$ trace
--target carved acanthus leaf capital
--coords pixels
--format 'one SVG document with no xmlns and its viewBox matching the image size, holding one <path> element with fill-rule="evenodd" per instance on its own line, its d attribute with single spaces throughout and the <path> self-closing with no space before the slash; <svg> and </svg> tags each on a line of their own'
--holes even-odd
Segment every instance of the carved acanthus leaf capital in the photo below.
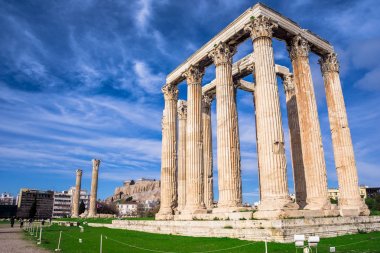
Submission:
<svg viewBox="0 0 380 253">
<path fill-rule="evenodd" d="M 166 84 L 162 87 L 162 91 L 164 95 L 165 100 L 177 100 L 178 98 L 178 87 L 176 85 L 170 84 Z"/>
<path fill-rule="evenodd" d="M 198 65 L 191 65 L 183 74 L 183 75 L 186 79 L 187 83 L 187 85 L 200 84 L 201 84 L 202 80 L 202 78 L 204 75 L 204 68 L 203 68 Z"/>
<path fill-rule="evenodd" d="M 232 57 L 236 52 L 236 47 L 227 45 L 225 42 L 221 42 L 216 45 L 215 45 L 213 50 L 209 53 L 209 56 L 213 61 L 216 67 L 222 64 L 231 64 L 232 66 Z"/>
<path fill-rule="evenodd" d="M 325 55 L 319 59 L 319 63 L 321 68 L 321 72 L 323 73 L 328 72 L 339 72 L 339 62 L 336 53 L 330 53 Z"/>
<path fill-rule="evenodd" d="M 213 100 L 213 95 L 209 94 L 206 94 L 202 95 L 202 105 L 208 107 L 210 107 Z"/>
<path fill-rule="evenodd" d="M 77 175 L 82 175 L 82 170 L 81 169 L 77 169 L 76 172 Z"/>
<path fill-rule="evenodd" d="M 177 109 L 178 115 L 179 120 L 182 120 L 187 118 L 187 104 L 185 100 L 179 100 L 177 105 Z"/>
<path fill-rule="evenodd" d="M 309 44 L 304 38 L 299 35 L 295 35 L 288 43 L 287 48 L 289 52 L 290 58 L 293 60 L 299 57 L 308 57 L 310 49 L 310 45 Z"/>
<path fill-rule="evenodd" d="M 286 93 L 291 93 L 295 92 L 294 79 L 292 74 L 288 74 L 283 77 L 283 81 L 284 89 Z"/>
<path fill-rule="evenodd" d="M 261 37 L 267 37 L 272 38 L 273 34 L 273 30 L 277 28 L 278 26 L 277 24 L 272 21 L 269 17 L 264 16 L 260 16 L 256 18 L 252 17 L 250 22 L 249 23 L 245 25 L 244 30 L 248 32 L 250 32 L 251 39 L 254 40 Z"/>
<path fill-rule="evenodd" d="M 101 161 L 97 159 L 92 159 L 93 168 L 96 170 L 100 169 L 99 168 L 100 163 Z"/>
</svg>

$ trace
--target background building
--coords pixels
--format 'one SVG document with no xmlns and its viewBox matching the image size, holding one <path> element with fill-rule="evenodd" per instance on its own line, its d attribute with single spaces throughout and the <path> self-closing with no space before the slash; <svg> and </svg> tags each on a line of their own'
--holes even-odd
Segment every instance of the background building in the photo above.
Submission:
<svg viewBox="0 0 380 253">
<path fill-rule="evenodd" d="M 75 187 L 71 187 L 69 190 L 60 192 L 56 192 L 54 193 L 54 197 L 53 212 L 52 217 L 55 218 L 69 217 L 71 216 L 71 212 Z M 88 210 L 89 202 L 89 195 L 87 194 L 87 190 L 82 190 L 81 189 L 79 205 L 83 201 L 85 205 L 85 210 Z"/>
<path fill-rule="evenodd" d="M 361 198 L 363 199 L 367 199 L 365 198 L 370 197 L 368 193 L 372 191 L 371 190 L 375 189 L 379 189 L 379 193 L 380 192 L 380 188 L 371 188 L 367 186 L 360 186 L 359 189 Z M 329 198 L 334 200 L 338 200 L 339 198 L 339 189 L 335 188 L 329 188 L 328 190 Z"/>
<path fill-rule="evenodd" d="M 138 202 L 136 201 L 122 201 L 122 203 L 119 203 L 117 206 L 119 211 L 119 215 L 124 216 L 134 216 L 137 214 L 138 206 Z"/>
<path fill-rule="evenodd" d="M 17 206 L 17 216 L 21 218 L 29 218 L 31 213 L 32 207 L 35 206 L 35 213 L 34 217 L 38 219 L 39 218 L 51 218 L 52 216 L 53 205 L 54 193 L 53 191 L 43 191 L 31 189 L 21 188 L 19 194 Z"/>
<path fill-rule="evenodd" d="M 10 194 L 10 193 L 5 192 L 0 195 L 0 205 L 14 205 L 16 204 L 16 200 L 15 197 Z"/>
</svg>

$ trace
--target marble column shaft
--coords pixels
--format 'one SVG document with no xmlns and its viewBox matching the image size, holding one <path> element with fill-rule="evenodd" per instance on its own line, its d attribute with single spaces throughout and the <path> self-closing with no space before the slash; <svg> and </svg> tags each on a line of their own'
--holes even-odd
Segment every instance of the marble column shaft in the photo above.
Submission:
<svg viewBox="0 0 380 253">
<path fill-rule="evenodd" d="M 260 16 L 251 21 L 245 28 L 249 31 L 253 42 L 255 61 L 255 95 L 257 144 L 260 187 L 260 192 L 261 198 L 259 207 L 259 211 L 274 211 L 284 209 L 291 201 L 288 195 L 288 189 L 286 171 L 286 162 L 284 144 L 284 140 L 277 82 L 276 76 L 272 43 L 272 29 L 278 27 L 268 17 Z"/>
<path fill-rule="evenodd" d="M 92 217 L 96 216 L 97 212 L 97 206 L 96 204 L 97 200 L 98 180 L 98 175 L 100 163 L 100 160 L 94 159 L 92 159 L 92 168 L 93 166 L 92 172 L 91 191 L 90 199 L 89 214 L 89 215 L 87 216 Z"/>
<path fill-rule="evenodd" d="M 163 216 L 167 215 L 168 217 L 174 214 L 174 209 L 177 205 L 177 133 L 177 111 L 178 89 L 176 85 L 166 84 L 162 89 L 165 100 L 165 104 L 162 121 L 162 147 L 161 170 L 161 198 L 160 209 L 158 214 Z"/>
<path fill-rule="evenodd" d="M 234 211 L 242 206 L 242 193 L 241 172 L 238 127 L 236 105 L 234 90 L 234 85 L 232 77 L 232 57 L 235 52 L 235 48 L 232 48 L 226 44 L 221 42 L 211 51 L 210 56 L 213 60 L 216 67 L 216 96 L 217 110 L 217 148 L 218 170 L 218 178 L 219 194 L 218 209 L 214 210 L 215 212 L 222 211 Z"/>
<path fill-rule="evenodd" d="M 305 174 L 303 162 L 301 141 L 298 112 L 296 97 L 295 89 L 293 80 L 293 76 L 290 74 L 283 77 L 283 82 L 286 98 L 289 131 L 290 135 L 291 150 L 291 154 L 293 171 L 293 176 L 294 186 L 295 192 L 296 202 L 301 209 L 306 205 L 306 187 Z"/>
<path fill-rule="evenodd" d="M 307 199 L 306 200 L 307 204 L 305 209 L 316 210 L 321 210 L 330 209 L 330 202 L 328 198 L 326 168 L 323 148 L 319 121 L 317 107 L 308 56 L 310 50 L 308 42 L 297 34 L 288 44 L 288 48 L 293 67 L 295 88 L 301 138 L 302 152 L 305 171 Z"/>
<path fill-rule="evenodd" d="M 187 194 L 186 199 L 186 205 L 183 212 L 187 214 L 205 213 L 206 211 L 204 200 L 204 186 L 203 182 L 204 178 L 203 163 L 202 123 L 202 78 L 205 71 L 198 66 L 191 65 L 184 75 L 187 81 L 187 117 L 186 140 L 186 190 Z"/>
<path fill-rule="evenodd" d="M 319 62 L 321 66 L 321 70 L 323 75 L 327 101 L 328 112 L 333 145 L 333 149 L 339 185 L 339 207 L 349 209 L 355 208 L 365 212 L 368 211 L 360 196 L 357 171 L 356 167 L 353 147 L 347 116 L 341 84 L 339 76 L 339 63 L 335 53 L 331 53 L 322 57 Z"/>
<path fill-rule="evenodd" d="M 186 136 L 187 114 L 187 105 L 185 100 L 179 100 L 178 103 L 178 176 L 178 205 L 177 209 L 181 212 L 185 208 L 186 202 Z"/>
<path fill-rule="evenodd" d="M 204 163 L 204 202 L 207 209 L 213 209 L 213 163 L 212 140 L 212 132 L 211 115 L 211 111 L 212 95 L 203 95 L 202 106 L 202 114 L 203 136 L 203 149 L 204 155 L 203 159 Z"/>
<path fill-rule="evenodd" d="M 72 217 L 79 217 L 79 205 L 80 199 L 81 185 L 82 171 L 83 170 L 79 169 L 77 170 L 76 171 L 76 181 L 75 190 L 73 198 L 72 207 Z"/>
</svg>

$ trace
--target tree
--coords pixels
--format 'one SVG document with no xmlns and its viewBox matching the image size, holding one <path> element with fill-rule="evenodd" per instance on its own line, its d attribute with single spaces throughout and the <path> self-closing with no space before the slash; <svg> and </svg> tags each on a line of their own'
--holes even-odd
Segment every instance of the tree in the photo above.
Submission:
<svg viewBox="0 0 380 253">
<path fill-rule="evenodd" d="M 85 212 L 85 205 L 83 200 L 82 200 L 79 207 L 79 214 L 81 214 Z"/>
<path fill-rule="evenodd" d="M 130 196 L 126 198 L 126 201 L 132 201 L 134 199 L 132 198 L 134 197 Z"/>
<path fill-rule="evenodd" d="M 29 218 L 34 218 L 36 214 L 37 210 L 37 199 L 35 198 L 33 203 L 32 204 L 32 205 L 29 211 Z"/>
</svg>

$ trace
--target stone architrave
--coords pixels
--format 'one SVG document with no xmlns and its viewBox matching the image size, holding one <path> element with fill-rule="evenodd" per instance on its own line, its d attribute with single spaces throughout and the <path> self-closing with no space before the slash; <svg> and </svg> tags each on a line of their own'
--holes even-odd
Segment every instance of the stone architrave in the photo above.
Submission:
<svg viewBox="0 0 380 253">
<path fill-rule="evenodd" d="M 177 205 L 177 146 L 177 111 L 178 89 L 176 85 L 167 84 L 162 89 L 165 100 L 165 107 L 163 112 L 162 125 L 162 147 L 161 170 L 161 198 L 160 209 L 156 216 L 156 219 L 173 219 L 174 210 Z"/>
<path fill-rule="evenodd" d="M 260 203 L 258 207 L 258 211 L 254 214 L 255 218 L 264 218 L 285 217 L 287 209 L 298 209 L 298 205 L 292 202 L 289 196 L 286 171 L 286 163 L 283 132 L 278 90 L 272 44 L 272 32 L 278 26 L 267 17 L 263 16 L 259 16 L 246 25 L 245 30 L 249 31 L 253 42 L 255 61 L 255 97 L 257 143 L 258 157 L 258 163 L 260 187 Z"/>
<path fill-rule="evenodd" d="M 305 174 L 303 162 L 301 141 L 298 112 L 297 105 L 295 89 L 293 81 L 293 77 L 290 73 L 289 75 L 283 76 L 283 83 L 285 92 L 287 109 L 289 131 L 290 133 L 291 153 L 293 172 L 293 176 L 294 186 L 295 192 L 296 202 L 301 209 L 306 205 L 306 187 Z"/>
<path fill-rule="evenodd" d="M 219 194 L 218 207 L 212 212 L 232 212 L 242 208 L 242 193 L 241 172 L 237 116 L 236 105 L 234 90 L 234 85 L 232 77 L 232 55 L 236 52 L 236 48 L 230 47 L 225 43 L 221 42 L 209 53 L 209 57 L 212 58 L 216 68 L 216 76 L 215 80 L 216 84 L 217 126 L 217 148 L 218 170 L 218 180 Z"/>
<path fill-rule="evenodd" d="M 203 154 L 202 131 L 202 89 L 201 84 L 204 73 L 204 69 L 197 66 L 191 65 L 183 75 L 186 77 L 187 83 L 187 117 L 186 140 L 186 204 L 185 209 L 181 212 L 184 214 L 198 214 L 207 212 L 204 202 L 204 188 Z"/>
<path fill-rule="evenodd" d="M 178 109 L 177 107 L 178 113 L 178 176 L 178 205 L 177 209 L 180 213 L 185 207 L 186 203 L 186 137 L 187 107 L 187 103 L 183 100 L 179 100 L 178 103 Z"/>
<path fill-rule="evenodd" d="M 360 196 L 357 171 L 355 161 L 354 153 L 350 131 L 348 124 L 347 114 L 339 76 L 339 62 L 335 53 L 331 53 L 323 56 L 319 61 L 324 79 L 329 119 L 332 138 L 333 148 L 339 186 L 339 205 L 341 216 L 360 215 L 369 215 L 369 211 Z"/>
<path fill-rule="evenodd" d="M 79 217 L 79 205 L 80 199 L 81 185 L 82 171 L 83 170 L 80 169 L 76 170 L 76 183 L 75 190 L 73 198 L 72 209 L 72 217 L 75 218 Z"/>
<path fill-rule="evenodd" d="M 100 163 L 101 161 L 96 159 L 92 159 L 92 173 L 91 190 L 90 201 L 89 212 L 88 216 L 91 217 L 95 217 L 97 214 L 97 207 L 96 203 L 97 199 L 98 181 L 98 175 Z"/>
<path fill-rule="evenodd" d="M 293 67 L 297 106 L 298 110 L 299 122 L 303 160 L 305 172 L 306 186 L 306 205 L 303 209 L 310 210 L 330 210 L 331 206 L 328 196 L 326 168 L 323 148 L 319 121 L 318 114 L 308 56 L 310 49 L 308 42 L 298 34 L 288 43 L 288 48 Z"/>
<path fill-rule="evenodd" d="M 203 95 L 202 104 L 202 114 L 203 136 L 203 150 L 204 154 L 203 158 L 204 168 L 204 202 L 207 209 L 209 210 L 213 208 L 213 164 L 212 141 L 212 134 L 211 115 L 211 111 L 212 95 Z"/>
</svg>

